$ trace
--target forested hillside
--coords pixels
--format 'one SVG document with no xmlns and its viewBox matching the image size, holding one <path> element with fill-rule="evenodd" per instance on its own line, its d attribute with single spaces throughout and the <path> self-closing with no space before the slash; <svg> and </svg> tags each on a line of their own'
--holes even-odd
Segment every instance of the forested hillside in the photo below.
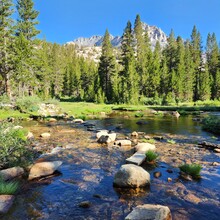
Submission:
<svg viewBox="0 0 220 220">
<path fill-rule="evenodd" d="M 218 42 L 214 33 L 208 34 L 205 48 L 202 47 L 202 40 L 200 34 L 195 25 L 189 39 L 183 39 L 179 36 L 175 37 L 173 29 L 168 38 L 168 43 L 166 47 L 162 49 L 158 41 L 153 52 L 150 44 L 148 34 L 143 32 L 140 16 L 137 14 L 133 29 L 131 22 L 128 21 L 123 33 L 122 44 L 116 57 L 110 42 L 110 33 L 106 30 L 102 46 L 102 55 L 98 64 L 92 61 L 83 58 L 77 55 L 74 45 L 66 45 L 53 44 L 37 38 L 39 31 L 36 27 L 38 23 L 37 19 L 39 12 L 34 9 L 34 5 L 32 0 L 18 0 L 16 6 L 12 5 L 12 0 L 2 0 L 0 6 L 0 95 L 5 95 L 13 99 L 19 96 L 31 96 L 36 95 L 44 99 L 51 97 L 59 98 L 64 97 L 68 97 L 74 100 L 113 103 L 126 103 L 135 104 L 139 102 L 147 104 L 164 104 L 195 101 L 200 100 L 220 99 L 220 63 Z M 12 14 L 18 12 L 18 21 L 12 20 Z"/>
</svg>

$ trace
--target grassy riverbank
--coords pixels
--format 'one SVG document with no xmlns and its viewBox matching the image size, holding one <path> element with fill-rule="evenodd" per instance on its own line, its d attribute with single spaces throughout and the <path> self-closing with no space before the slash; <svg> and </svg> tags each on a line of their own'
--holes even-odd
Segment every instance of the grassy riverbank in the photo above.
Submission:
<svg viewBox="0 0 220 220">
<path fill-rule="evenodd" d="M 135 105 L 122 105 L 104 104 L 100 104 L 84 102 L 75 102 L 63 101 L 59 102 L 57 101 L 53 103 L 62 109 L 60 110 L 69 114 L 67 115 L 72 115 L 75 117 L 85 118 L 92 117 L 97 117 L 102 116 L 101 112 L 105 112 L 106 114 L 110 113 L 114 110 L 129 111 L 143 111 L 149 109 L 153 109 L 157 111 L 178 111 L 181 115 L 197 113 L 201 111 L 220 111 L 220 101 L 211 101 L 191 103 L 181 103 L 177 106 L 178 105 L 168 106 L 157 106 Z M 18 118 L 28 118 L 30 114 L 37 115 L 37 111 L 33 112 L 29 112 L 29 109 L 22 109 L 28 113 L 22 113 L 17 110 L 8 109 L 0 109 L 0 118 L 1 120 L 5 119 L 9 117 Z M 37 109 L 38 104 L 36 101 L 30 104 L 29 105 L 30 99 L 27 105 L 33 109 Z M 41 103 L 40 99 L 38 103 Z"/>
<path fill-rule="evenodd" d="M 22 113 L 17 110 L 7 109 L 9 110 L 5 109 L 0 109 L 0 120 L 3 120 L 11 117 L 19 119 L 20 118 L 28 118 L 29 116 L 30 115 L 26 113 Z"/>
</svg>

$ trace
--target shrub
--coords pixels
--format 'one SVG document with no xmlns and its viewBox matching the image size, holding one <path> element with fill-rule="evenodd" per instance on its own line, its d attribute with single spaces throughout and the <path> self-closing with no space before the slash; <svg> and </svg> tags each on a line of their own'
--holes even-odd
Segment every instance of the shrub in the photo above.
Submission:
<svg viewBox="0 0 220 220">
<path fill-rule="evenodd" d="M 5 122 L 0 124 L 0 168 L 5 168 L 18 165 L 22 165 L 27 164 L 28 161 L 32 158 L 32 154 L 28 150 L 26 147 L 27 143 L 26 139 L 27 131 L 23 129 L 13 129 L 14 125 L 11 123 L 5 123 Z"/>
<path fill-rule="evenodd" d="M 23 112 L 35 112 L 39 110 L 39 103 L 41 102 L 40 98 L 39 98 L 36 96 L 28 96 L 26 97 L 18 98 L 16 101 L 16 105 L 17 109 Z"/>
<path fill-rule="evenodd" d="M 3 181 L 3 180 L 0 175 L 0 195 L 11 195 L 15 194 L 19 187 L 19 186 L 18 182 L 13 181 L 11 182 L 7 182 Z"/>
<path fill-rule="evenodd" d="M 146 160 L 147 162 L 151 162 L 155 160 L 158 156 L 154 151 L 148 150 L 150 151 L 147 151 L 145 155 L 146 155 Z"/>
<path fill-rule="evenodd" d="M 141 97 L 140 102 L 140 104 L 149 105 L 161 105 L 162 103 L 162 98 L 156 97 L 155 98 Z"/>
<path fill-rule="evenodd" d="M 216 116 L 209 116 L 205 118 L 202 121 L 202 129 L 203 129 L 210 132 L 218 134 L 220 134 L 220 118 Z"/>
<path fill-rule="evenodd" d="M 137 112 L 135 115 L 135 117 L 143 117 L 145 115 L 141 112 Z"/>
<path fill-rule="evenodd" d="M 180 170 L 185 173 L 190 175 L 194 178 L 196 178 L 200 177 L 200 172 L 202 168 L 203 167 L 199 164 L 184 164 L 178 168 L 180 169 Z"/>
</svg>

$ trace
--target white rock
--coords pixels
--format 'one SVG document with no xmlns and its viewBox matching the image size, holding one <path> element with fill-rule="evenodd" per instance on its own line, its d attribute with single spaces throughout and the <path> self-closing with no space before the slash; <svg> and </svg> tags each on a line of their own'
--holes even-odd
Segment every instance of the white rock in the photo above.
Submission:
<svg viewBox="0 0 220 220">
<path fill-rule="evenodd" d="M 133 188 L 144 187 L 150 184 L 150 174 L 145 170 L 141 167 L 131 164 L 124 164 L 126 165 L 122 165 L 119 171 L 115 174 L 114 179 L 114 186 L 124 188 Z"/>
<path fill-rule="evenodd" d="M 6 169 L 0 171 L 0 177 L 1 175 L 4 181 L 5 179 L 5 181 L 13 179 L 24 174 L 24 169 L 20 167 L 14 167 Z"/>
<path fill-rule="evenodd" d="M 34 138 L 34 136 L 32 132 L 28 132 L 27 136 L 25 137 L 29 140 L 35 139 Z"/>
<path fill-rule="evenodd" d="M 136 152 L 135 154 L 134 154 L 130 157 L 126 159 L 126 162 L 129 163 L 137 165 L 141 165 L 145 160 L 146 159 L 146 155 L 145 154 Z"/>
<path fill-rule="evenodd" d="M 15 198 L 13 195 L 0 195 L 0 213 L 5 214 L 8 212 L 12 205 Z"/>
<path fill-rule="evenodd" d="M 135 208 L 134 209 L 125 219 L 126 220 L 172 220 L 170 209 L 166 206 L 156 205 L 147 204 L 143 205 L 140 205 Z"/>
<path fill-rule="evenodd" d="M 85 122 L 81 119 L 74 119 L 73 122 L 76 123 L 82 123 Z"/>
<path fill-rule="evenodd" d="M 30 171 L 28 179 L 31 180 L 35 178 L 41 177 L 42 176 L 46 176 L 54 173 L 58 168 L 59 167 L 61 166 L 62 162 L 63 161 L 53 161 L 51 162 L 42 162 L 34 164 L 31 168 Z"/>
<path fill-rule="evenodd" d="M 52 135 L 49 133 L 43 133 L 39 136 L 41 137 L 44 138 L 48 138 Z"/>
<path fill-rule="evenodd" d="M 156 149 L 155 145 L 148 143 L 138 143 L 135 147 L 136 151 L 139 153 L 145 153 L 150 150 L 155 151 Z"/>
<path fill-rule="evenodd" d="M 125 146 L 131 146 L 131 141 L 129 140 L 118 140 L 114 142 L 114 145 Z"/>
<path fill-rule="evenodd" d="M 115 133 L 109 133 L 105 131 L 101 131 L 97 133 L 96 136 L 98 138 L 98 142 L 101 143 L 110 143 L 115 141 L 117 134 Z"/>
<path fill-rule="evenodd" d="M 98 139 L 102 136 L 104 135 L 104 136 L 108 135 L 108 131 L 106 130 L 102 130 L 104 131 L 100 131 L 97 133 L 96 134 L 97 139 Z"/>
<path fill-rule="evenodd" d="M 51 154 L 55 154 L 61 151 L 62 149 L 63 151 L 63 148 L 58 146 L 58 147 L 53 148 L 51 152 Z"/>
</svg>

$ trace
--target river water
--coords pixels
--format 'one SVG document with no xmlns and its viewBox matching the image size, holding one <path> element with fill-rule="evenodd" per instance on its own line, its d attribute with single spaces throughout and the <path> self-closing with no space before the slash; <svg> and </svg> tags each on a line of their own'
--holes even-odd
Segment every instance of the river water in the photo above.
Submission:
<svg viewBox="0 0 220 220">
<path fill-rule="evenodd" d="M 40 123 L 34 121 L 22 124 L 35 134 L 36 139 L 32 145 L 49 151 L 55 147 L 59 146 L 64 149 L 55 154 L 50 154 L 44 157 L 45 161 L 60 160 L 64 161 L 57 174 L 49 178 L 43 178 L 24 184 L 8 214 L 0 218 L 4 220 L 48 219 L 55 220 L 86 219 L 91 220 L 104 219 L 120 220 L 125 218 L 135 206 L 143 204 L 157 204 L 169 206 L 173 219 L 188 220 L 208 219 L 212 220 L 219 219 L 220 209 L 220 171 L 219 166 L 212 166 L 213 162 L 220 162 L 219 155 L 208 150 L 197 148 L 196 143 L 204 140 L 219 143 L 219 137 L 203 131 L 199 122 L 193 120 L 193 116 L 188 116 L 177 118 L 170 116 L 148 116 L 143 118 L 125 117 L 124 113 L 119 115 L 113 115 L 109 118 L 98 120 L 89 120 L 88 122 L 94 124 L 96 129 L 105 129 L 116 131 L 119 138 L 129 137 L 132 131 L 143 132 L 150 137 L 163 136 L 164 139 L 155 143 L 159 156 L 157 166 L 153 167 L 143 163 L 143 167 L 151 174 L 151 185 L 148 189 L 126 190 L 118 189 L 113 187 L 113 177 L 121 165 L 125 164 L 125 159 L 133 154 L 133 149 L 99 145 L 96 141 L 94 131 L 87 131 L 87 126 L 61 121 L 54 123 Z M 200 181 L 187 181 L 180 178 L 178 166 L 188 161 L 193 162 L 199 162 L 203 167 Z M 37 137 L 43 132 L 51 132 L 51 138 L 43 140 Z M 86 201 L 90 204 L 90 208 L 82 208 L 79 204 Z M 153 173 L 157 171 L 162 173 L 161 178 L 155 178 Z M 167 143 L 167 139 L 175 140 L 175 144 Z M 168 182 L 168 176 L 172 181 Z M 142 122 L 137 124 L 138 120 Z"/>
</svg>

